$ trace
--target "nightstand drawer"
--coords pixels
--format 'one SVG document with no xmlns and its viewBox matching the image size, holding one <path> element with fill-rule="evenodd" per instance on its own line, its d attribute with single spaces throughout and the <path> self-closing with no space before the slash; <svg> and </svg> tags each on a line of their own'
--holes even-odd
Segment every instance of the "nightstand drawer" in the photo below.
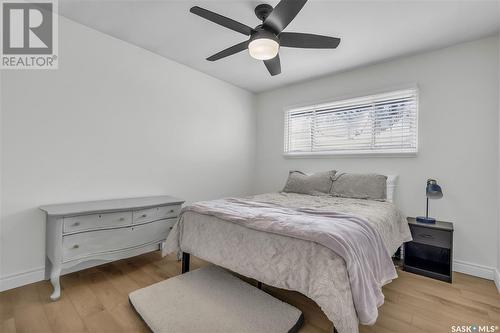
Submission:
<svg viewBox="0 0 500 333">
<path fill-rule="evenodd" d="M 413 242 L 446 248 L 451 248 L 451 241 L 452 233 L 448 231 L 439 230 L 427 228 L 426 227 L 414 226 L 410 226 L 413 239 Z"/>
</svg>

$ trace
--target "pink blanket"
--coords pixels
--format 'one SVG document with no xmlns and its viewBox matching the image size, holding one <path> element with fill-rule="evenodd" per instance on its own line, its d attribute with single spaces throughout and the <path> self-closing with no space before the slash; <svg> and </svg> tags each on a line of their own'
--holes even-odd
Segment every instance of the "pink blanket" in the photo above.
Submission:
<svg viewBox="0 0 500 333">
<path fill-rule="evenodd" d="M 187 211 L 192 211 L 200 214 L 209 215 L 252 229 L 315 242 L 326 247 L 344 259 L 346 265 L 353 298 L 353 302 L 360 322 L 367 324 L 372 324 L 376 321 L 378 314 L 378 307 L 383 304 L 384 298 L 381 290 L 382 286 L 397 277 L 393 263 L 380 235 L 365 219 L 345 213 L 341 213 L 330 210 L 307 208 L 288 208 L 273 204 L 260 202 L 244 199 L 237 199 L 231 198 L 194 203 L 184 208 L 181 214 Z"/>
</svg>

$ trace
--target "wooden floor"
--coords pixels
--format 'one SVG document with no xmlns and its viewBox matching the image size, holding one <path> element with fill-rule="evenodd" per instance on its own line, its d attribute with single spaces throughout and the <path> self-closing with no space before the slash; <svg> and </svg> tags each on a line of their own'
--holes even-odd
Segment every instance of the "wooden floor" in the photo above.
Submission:
<svg viewBox="0 0 500 333">
<path fill-rule="evenodd" d="M 171 257 L 163 258 L 156 252 L 62 276 L 61 281 L 63 290 L 61 299 L 55 302 L 48 301 L 52 286 L 46 281 L 37 283 L 0 293 L 0 333 L 19 332 L 149 332 L 146 327 L 129 305 L 127 296 L 129 292 L 176 275 L 180 273 L 180 263 Z M 500 325 L 500 297 L 493 282 L 457 273 L 452 285 L 404 272 L 399 272 L 399 278 L 384 288 L 386 302 L 380 309 L 380 316 L 375 326 L 360 326 L 360 332 L 381 332 L 396 333 L 419 332 L 451 332 L 451 325 Z M 331 332 L 331 324 L 316 304 L 301 294 L 268 287 L 263 288 L 277 297 L 298 307 L 304 312 L 306 322 L 301 331 L 302 333 Z M 204 265 L 202 261 L 192 258 L 192 269 Z"/>
</svg>

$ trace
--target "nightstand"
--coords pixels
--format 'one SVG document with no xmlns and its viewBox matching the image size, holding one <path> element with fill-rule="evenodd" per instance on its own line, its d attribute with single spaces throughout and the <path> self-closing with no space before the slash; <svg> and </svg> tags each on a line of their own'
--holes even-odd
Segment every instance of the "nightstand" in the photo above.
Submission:
<svg viewBox="0 0 500 333">
<path fill-rule="evenodd" d="M 408 222 L 413 240 L 404 244 L 404 252 L 403 269 L 406 271 L 452 283 L 452 264 L 453 242 L 453 224 L 449 222 L 438 221 L 434 224 L 418 223 L 415 218 L 409 217 Z"/>
</svg>

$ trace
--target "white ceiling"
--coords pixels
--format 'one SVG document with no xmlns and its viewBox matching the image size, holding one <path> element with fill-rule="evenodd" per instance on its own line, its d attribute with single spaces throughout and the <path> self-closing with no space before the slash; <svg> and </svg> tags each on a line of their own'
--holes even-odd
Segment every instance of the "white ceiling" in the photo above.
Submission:
<svg viewBox="0 0 500 333">
<path fill-rule="evenodd" d="M 352 1 L 309 1 L 285 31 L 306 32 L 340 37 L 342 41 L 336 50 L 319 50 L 284 48 L 280 50 L 282 74 L 271 78 L 262 62 L 253 59 L 245 52 L 214 62 L 207 62 L 205 58 L 232 45 L 245 40 L 246 36 L 219 26 L 188 12 L 191 6 L 197 5 L 229 17 L 253 27 L 260 23 L 252 11 L 261 1 L 248 0 L 232 1 L 191 0 L 185 1 L 89 1 L 59 0 L 59 12 L 65 17 L 183 64 L 251 91 L 257 92 L 396 57 L 438 48 L 493 34 L 500 29 L 500 1 Z M 278 1 L 265 1 L 274 6 Z"/>
</svg>

